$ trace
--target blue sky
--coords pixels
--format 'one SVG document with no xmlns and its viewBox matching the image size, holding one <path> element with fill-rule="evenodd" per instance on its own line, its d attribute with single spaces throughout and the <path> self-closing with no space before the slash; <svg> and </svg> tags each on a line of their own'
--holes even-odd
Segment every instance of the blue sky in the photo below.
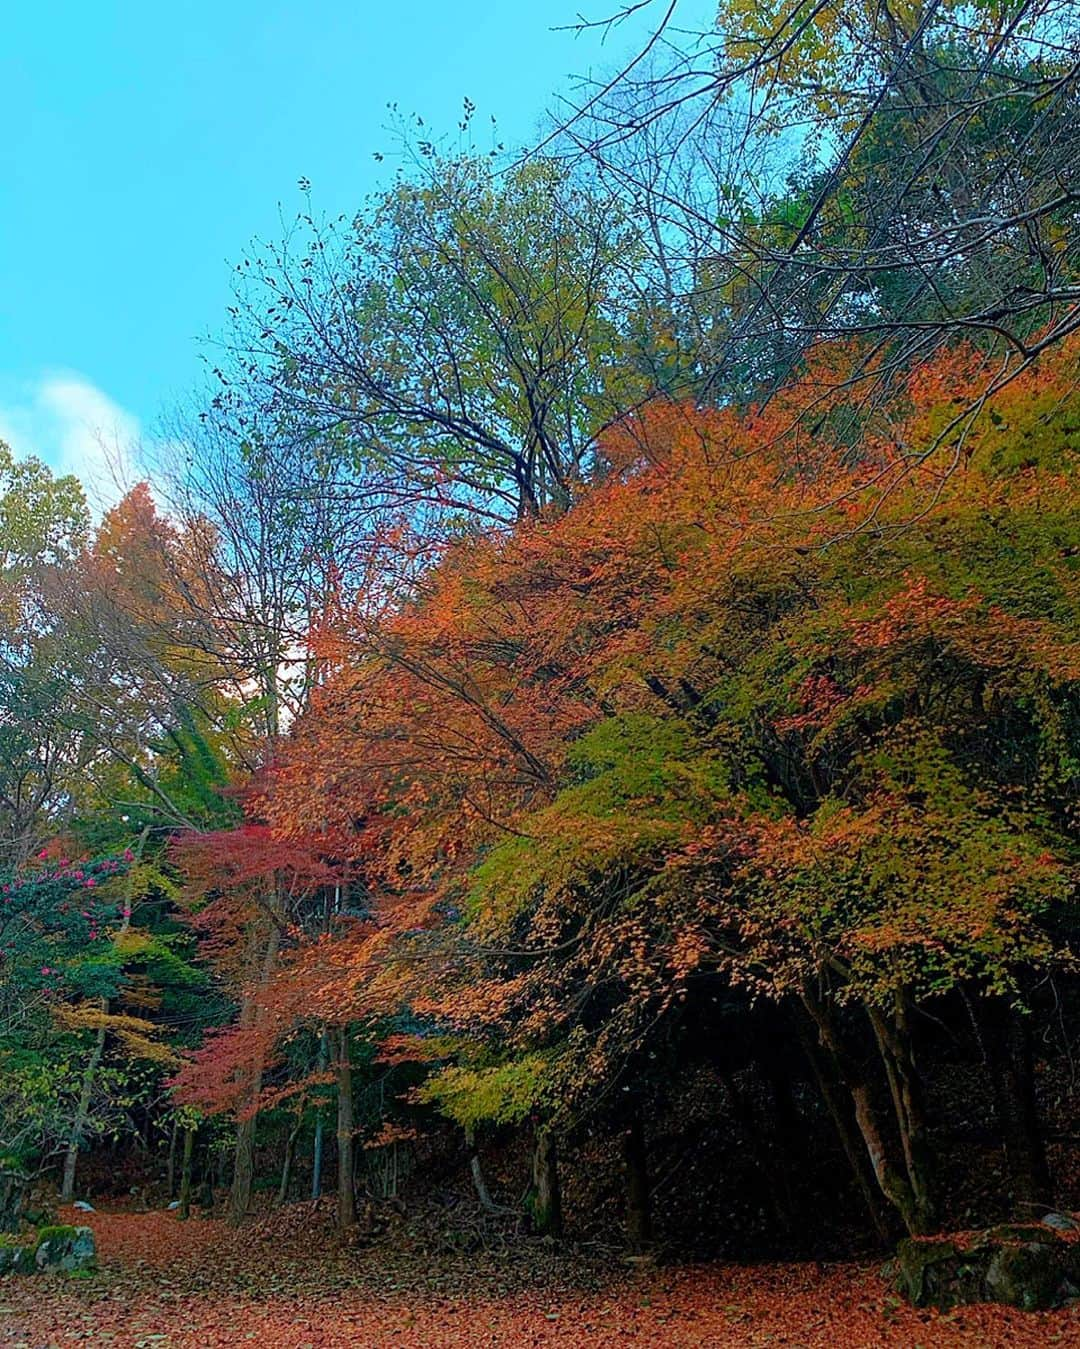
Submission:
<svg viewBox="0 0 1080 1349">
<path fill-rule="evenodd" d="M 530 141 L 553 97 L 577 75 L 610 71 L 643 31 L 650 14 L 607 37 L 552 31 L 581 12 L 598 17 L 618 9 L 622 0 L 185 0 L 169 6 L 130 0 L 26 0 L 6 7 L 0 67 L 0 438 L 97 483 L 108 494 L 99 441 L 103 438 L 122 459 L 126 442 L 151 433 L 158 415 L 199 380 L 199 337 L 219 328 L 228 299 L 229 269 L 253 237 L 277 235 L 280 216 L 300 209 L 299 178 L 311 179 L 316 210 L 352 210 L 393 168 L 375 164 L 373 152 L 392 149 L 387 102 L 422 115 L 429 127 L 452 130 L 466 94 L 478 105 L 477 124 L 495 115 L 507 144 Z"/>
</svg>

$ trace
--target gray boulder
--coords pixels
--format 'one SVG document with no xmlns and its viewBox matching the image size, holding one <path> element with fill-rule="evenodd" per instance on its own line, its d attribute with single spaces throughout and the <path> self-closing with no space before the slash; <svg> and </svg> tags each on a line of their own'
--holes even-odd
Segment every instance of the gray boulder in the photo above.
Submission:
<svg viewBox="0 0 1080 1349">
<path fill-rule="evenodd" d="M 76 1227 L 64 1227 L 40 1228 L 34 1256 L 34 1266 L 38 1271 L 49 1270 L 69 1272 L 92 1269 L 96 1262 L 96 1248 L 92 1229 L 84 1226 Z"/>
</svg>

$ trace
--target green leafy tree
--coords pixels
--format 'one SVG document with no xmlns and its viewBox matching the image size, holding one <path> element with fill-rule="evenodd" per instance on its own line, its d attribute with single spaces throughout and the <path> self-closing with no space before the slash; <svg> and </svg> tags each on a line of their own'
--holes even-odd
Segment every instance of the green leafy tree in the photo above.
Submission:
<svg viewBox="0 0 1080 1349">
<path fill-rule="evenodd" d="M 437 507 L 514 517 L 565 505 L 591 472 L 597 430 L 645 390 L 627 362 L 623 316 L 634 255 L 634 233 L 618 202 L 577 183 L 554 161 L 532 160 L 500 176 L 480 157 L 442 158 L 429 145 L 415 177 L 405 178 L 350 222 L 309 229 L 309 243 L 297 254 L 289 243 L 242 267 L 240 349 L 259 353 L 243 363 L 266 383 L 283 424 L 300 425 L 316 453 L 384 473 L 400 506 L 418 498 Z M 239 413 L 249 404 L 248 379 L 240 379 L 231 396 Z"/>
</svg>

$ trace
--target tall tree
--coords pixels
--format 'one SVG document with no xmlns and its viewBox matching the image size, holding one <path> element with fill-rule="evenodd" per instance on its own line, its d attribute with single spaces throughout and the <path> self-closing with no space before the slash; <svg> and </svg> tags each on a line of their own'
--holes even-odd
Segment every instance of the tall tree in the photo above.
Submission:
<svg viewBox="0 0 1080 1349">
<path fill-rule="evenodd" d="M 574 180 L 555 161 L 533 160 L 500 176 L 481 157 L 444 158 L 426 145 L 414 173 L 349 221 L 320 226 L 305 218 L 307 243 L 298 250 L 294 239 L 242 264 L 235 347 L 238 364 L 236 398 L 248 404 L 252 380 L 286 425 L 295 426 L 315 452 L 384 476 L 386 497 L 413 512 L 418 500 L 431 509 L 510 519 L 565 505 L 591 473 L 596 431 L 645 390 L 624 356 L 628 346 L 623 319 L 635 234 L 618 201 Z M 228 384 L 218 398 L 224 406 L 234 395 Z"/>
<path fill-rule="evenodd" d="M 698 351 L 684 366 L 684 394 L 711 402 L 768 395 L 784 384 L 812 349 L 839 337 L 866 334 L 878 359 L 855 347 L 833 380 L 860 389 L 866 402 L 888 401 L 892 380 L 931 353 L 960 339 L 980 342 L 995 355 L 958 419 L 971 417 L 983 397 L 1075 330 L 1079 317 L 1076 263 L 1080 205 L 1076 184 L 1078 47 L 1076 10 L 1052 0 L 970 6 L 947 0 L 904 7 L 824 1 L 724 0 L 711 31 L 688 33 L 679 25 L 678 4 L 655 6 L 659 27 L 649 48 L 664 59 L 635 61 L 561 126 L 574 148 L 637 202 L 659 270 L 678 279 L 682 304 L 697 316 Z M 713 204 L 703 192 L 703 176 L 681 172 L 688 142 L 732 146 L 724 192 Z M 745 184 L 758 182 L 764 152 L 768 187 L 756 200 Z"/>
<path fill-rule="evenodd" d="M 0 858 L 5 864 L 21 866 L 55 827 L 55 812 L 62 806 L 87 750 L 81 734 L 62 715 L 78 684 L 78 658 L 48 597 L 58 574 L 72 568 L 89 532 L 89 515 L 80 486 L 73 477 L 56 478 L 38 459 L 16 460 L 6 445 L 0 442 L 0 829 Z"/>
</svg>

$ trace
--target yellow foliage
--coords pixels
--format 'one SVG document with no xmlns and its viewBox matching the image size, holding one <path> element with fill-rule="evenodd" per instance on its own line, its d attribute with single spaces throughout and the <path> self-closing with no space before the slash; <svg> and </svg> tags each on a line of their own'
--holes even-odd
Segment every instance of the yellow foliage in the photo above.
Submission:
<svg viewBox="0 0 1080 1349">
<path fill-rule="evenodd" d="M 168 1065 L 178 1063 L 178 1056 L 170 1048 L 156 1039 L 160 1029 L 150 1021 L 130 1015 L 110 1013 L 92 1002 L 73 1006 L 59 1007 L 54 1010 L 54 1018 L 63 1029 L 71 1031 L 103 1031 L 116 1036 L 126 1053 L 132 1057 Z"/>
</svg>

